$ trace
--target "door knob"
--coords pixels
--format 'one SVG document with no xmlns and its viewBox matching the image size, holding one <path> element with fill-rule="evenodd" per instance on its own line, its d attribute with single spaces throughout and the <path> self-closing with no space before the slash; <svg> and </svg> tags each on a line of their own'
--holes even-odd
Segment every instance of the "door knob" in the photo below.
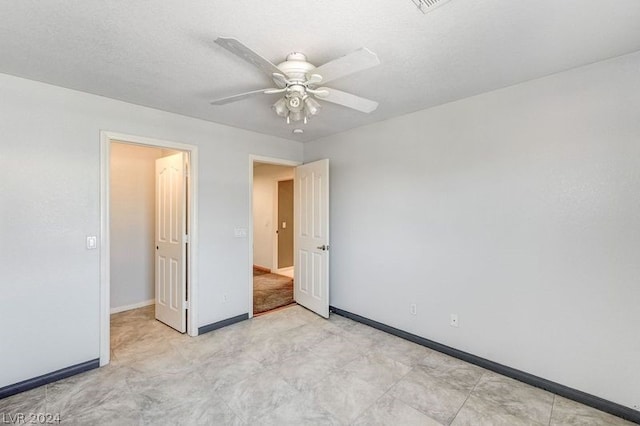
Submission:
<svg viewBox="0 0 640 426">
<path fill-rule="evenodd" d="M 329 249 L 329 245 L 321 245 L 323 246 L 319 246 L 316 248 L 320 250 L 327 251 Z"/>
</svg>

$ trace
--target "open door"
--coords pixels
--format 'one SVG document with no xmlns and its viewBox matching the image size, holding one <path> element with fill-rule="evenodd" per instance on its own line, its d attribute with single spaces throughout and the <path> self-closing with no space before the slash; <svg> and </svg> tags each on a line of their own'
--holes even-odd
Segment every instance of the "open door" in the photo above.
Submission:
<svg viewBox="0 0 640 426">
<path fill-rule="evenodd" d="M 185 304 L 186 282 L 186 270 L 185 266 L 186 252 L 186 222 L 185 153 L 179 153 L 156 160 L 156 232 L 155 277 L 155 313 L 156 319 L 181 332 L 186 332 L 186 308 Z"/>
<path fill-rule="evenodd" d="M 325 159 L 296 167 L 294 183 L 294 228 L 295 232 L 294 243 L 295 264 L 294 277 L 294 298 L 297 303 L 326 318 L 329 318 L 329 160 Z"/>
</svg>

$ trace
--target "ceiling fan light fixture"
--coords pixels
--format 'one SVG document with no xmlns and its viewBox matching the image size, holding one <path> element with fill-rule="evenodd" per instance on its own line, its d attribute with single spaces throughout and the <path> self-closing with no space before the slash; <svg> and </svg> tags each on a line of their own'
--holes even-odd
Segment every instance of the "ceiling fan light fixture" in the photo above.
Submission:
<svg viewBox="0 0 640 426">
<path fill-rule="evenodd" d="M 295 122 L 303 120 L 304 115 L 303 115 L 302 111 L 290 111 L 290 112 L 289 116 L 291 121 Z"/>
<path fill-rule="evenodd" d="M 304 97 L 299 94 L 300 93 L 294 92 L 287 96 L 287 105 L 288 109 L 292 112 L 300 112 L 304 107 L 303 98 Z"/>
<path fill-rule="evenodd" d="M 279 100 L 274 103 L 272 107 L 276 114 L 281 117 L 285 117 L 287 116 L 289 112 L 285 98 L 280 98 Z"/>
<path fill-rule="evenodd" d="M 314 99 L 310 96 L 307 96 L 304 102 L 305 104 L 305 110 L 307 114 L 308 118 L 319 113 L 321 108 L 321 105 Z"/>
</svg>

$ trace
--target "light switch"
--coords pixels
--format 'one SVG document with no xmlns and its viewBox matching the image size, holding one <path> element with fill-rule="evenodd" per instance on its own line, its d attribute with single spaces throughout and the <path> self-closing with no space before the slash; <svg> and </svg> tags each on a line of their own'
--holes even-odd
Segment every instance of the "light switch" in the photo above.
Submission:
<svg viewBox="0 0 640 426">
<path fill-rule="evenodd" d="M 236 238 L 246 238 L 247 234 L 247 229 L 245 228 L 235 228 L 234 230 L 234 234 Z"/>
<path fill-rule="evenodd" d="M 87 236 L 86 241 L 86 248 L 91 250 L 92 249 L 96 249 L 97 247 L 97 236 Z"/>
<path fill-rule="evenodd" d="M 286 222 L 282 222 L 282 229 L 286 229 L 287 225 L 287 224 Z"/>
</svg>

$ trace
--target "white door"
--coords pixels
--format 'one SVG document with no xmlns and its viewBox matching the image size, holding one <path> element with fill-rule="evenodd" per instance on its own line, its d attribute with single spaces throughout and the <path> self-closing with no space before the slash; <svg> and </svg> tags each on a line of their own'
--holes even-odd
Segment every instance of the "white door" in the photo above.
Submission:
<svg viewBox="0 0 640 426">
<path fill-rule="evenodd" d="M 295 263 L 294 274 L 294 299 L 300 304 L 326 318 L 329 318 L 329 160 L 325 159 L 296 167 L 294 183 L 294 229 L 295 233 L 294 242 Z"/>
<path fill-rule="evenodd" d="M 186 279 L 185 259 L 186 255 L 186 230 L 185 167 L 186 156 L 183 152 L 156 160 L 156 228 L 155 283 L 155 315 L 158 320 L 181 332 L 186 332 L 186 311 L 185 307 Z"/>
</svg>

